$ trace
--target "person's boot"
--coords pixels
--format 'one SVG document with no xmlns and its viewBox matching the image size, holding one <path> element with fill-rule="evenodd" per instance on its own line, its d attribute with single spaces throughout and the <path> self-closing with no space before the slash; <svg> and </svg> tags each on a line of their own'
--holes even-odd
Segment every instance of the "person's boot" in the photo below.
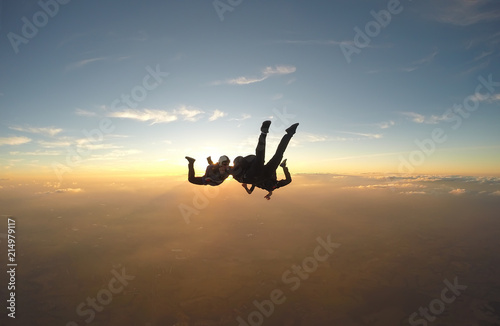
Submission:
<svg viewBox="0 0 500 326">
<path fill-rule="evenodd" d="M 261 132 L 267 134 L 269 131 L 269 127 L 271 123 L 271 121 L 267 120 L 263 122 L 261 128 Z"/>
<path fill-rule="evenodd" d="M 286 163 L 287 159 L 283 160 L 283 162 L 279 165 L 283 168 L 287 167 L 286 166 Z"/>
<path fill-rule="evenodd" d="M 189 164 L 194 164 L 195 160 L 195 159 L 188 156 L 184 157 L 188 160 Z"/>
<path fill-rule="evenodd" d="M 291 134 L 291 135 L 295 134 L 297 127 L 299 124 L 300 123 L 295 123 L 285 130 L 287 134 Z"/>
</svg>

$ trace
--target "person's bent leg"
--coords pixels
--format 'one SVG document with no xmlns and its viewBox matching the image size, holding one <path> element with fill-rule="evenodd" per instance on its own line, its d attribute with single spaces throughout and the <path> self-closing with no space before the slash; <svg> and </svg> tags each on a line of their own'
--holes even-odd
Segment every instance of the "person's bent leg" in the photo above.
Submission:
<svg viewBox="0 0 500 326">
<path fill-rule="evenodd" d="M 276 170 L 280 163 L 283 158 L 284 153 L 291 139 L 296 132 L 297 126 L 298 128 L 299 123 L 295 123 L 288 128 L 286 129 L 286 133 L 282 138 L 278 146 L 275 154 L 270 161 L 266 164 L 266 168 L 271 171 L 272 171 Z"/>
<path fill-rule="evenodd" d="M 273 157 L 271 159 L 266 165 L 266 167 L 269 171 L 273 171 L 276 170 L 283 158 L 284 153 L 293 135 L 294 134 L 285 134 L 282 138 Z"/>
<path fill-rule="evenodd" d="M 204 185 L 204 182 L 202 177 L 195 177 L 195 173 L 194 166 L 195 159 L 185 156 L 188 161 L 188 181 L 191 183 L 198 185 Z"/>
<path fill-rule="evenodd" d="M 271 121 L 267 120 L 262 123 L 261 129 L 261 133 L 259 137 L 258 142 L 256 149 L 256 163 L 261 166 L 264 166 L 265 156 L 266 138 L 269 131 L 269 127 L 271 123 Z"/>
<path fill-rule="evenodd" d="M 265 160 L 265 156 L 266 140 L 267 134 L 263 133 L 261 133 L 260 137 L 259 135 L 258 143 L 256 149 L 256 154 L 255 163 L 262 165 L 263 165 Z"/>
<path fill-rule="evenodd" d="M 295 123 L 285 130 L 287 134 L 291 134 L 291 135 L 295 134 L 297 128 L 299 124 L 300 123 Z"/>
<path fill-rule="evenodd" d="M 256 149 L 256 156 L 247 172 L 247 177 L 252 178 L 256 177 L 260 174 L 265 162 L 265 157 L 266 139 L 269 128 L 271 121 L 263 121 L 261 128 L 261 133 L 259 137 L 258 142 Z"/>
</svg>

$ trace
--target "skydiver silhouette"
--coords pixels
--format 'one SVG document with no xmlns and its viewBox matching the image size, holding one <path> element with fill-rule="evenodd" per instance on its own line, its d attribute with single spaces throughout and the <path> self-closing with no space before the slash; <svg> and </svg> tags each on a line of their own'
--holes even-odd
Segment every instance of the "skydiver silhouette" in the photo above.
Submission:
<svg viewBox="0 0 500 326">
<path fill-rule="evenodd" d="M 287 185 L 291 183 L 292 179 L 287 166 L 286 165 L 286 159 L 278 166 L 281 166 L 285 175 L 285 179 L 277 181 L 276 171 L 274 171 L 274 175 L 272 177 L 266 178 L 260 181 L 255 182 L 248 190 L 248 184 L 244 183 L 241 185 L 244 187 L 248 194 L 251 194 L 256 187 L 263 189 L 268 191 L 268 195 L 264 196 L 269 201 L 274 190 Z"/>
<path fill-rule="evenodd" d="M 210 156 L 207 159 L 209 164 L 206 169 L 204 176 L 200 177 L 195 177 L 194 165 L 195 159 L 188 156 L 184 157 L 188 160 L 188 182 L 198 185 L 204 185 L 217 186 L 221 184 L 229 175 L 230 170 L 229 165 L 230 159 L 225 155 L 220 157 L 218 162 L 214 164 L 213 163 Z"/>
<path fill-rule="evenodd" d="M 261 127 L 261 132 L 256 149 L 256 155 L 249 155 L 245 157 L 238 156 L 234 161 L 234 167 L 232 170 L 233 178 L 241 183 L 249 195 L 256 187 L 269 191 L 265 198 L 270 201 L 272 193 L 276 189 L 288 185 L 292 180 L 286 164 L 286 159 L 280 164 L 283 157 L 284 153 L 292 137 L 295 133 L 299 123 L 294 124 L 286 129 L 286 133 L 282 138 L 273 157 L 264 165 L 265 155 L 266 139 L 271 121 L 264 121 Z M 277 181 L 276 170 L 279 164 L 282 166 L 286 179 Z M 248 184 L 252 184 L 252 188 L 248 189 Z"/>
</svg>

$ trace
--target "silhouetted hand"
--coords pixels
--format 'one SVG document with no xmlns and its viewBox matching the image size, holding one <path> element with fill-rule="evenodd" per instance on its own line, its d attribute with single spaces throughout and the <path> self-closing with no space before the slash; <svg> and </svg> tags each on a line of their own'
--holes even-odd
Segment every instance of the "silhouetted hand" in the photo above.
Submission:
<svg viewBox="0 0 500 326">
<path fill-rule="evenodd" d="M 244 183 L 243 182 L 242 187 L 244 187 L 244 188 L 248 194 L 251 194 L 251 192 L 247 187 L 247 185 L 248 184 Z"/>
</svg>

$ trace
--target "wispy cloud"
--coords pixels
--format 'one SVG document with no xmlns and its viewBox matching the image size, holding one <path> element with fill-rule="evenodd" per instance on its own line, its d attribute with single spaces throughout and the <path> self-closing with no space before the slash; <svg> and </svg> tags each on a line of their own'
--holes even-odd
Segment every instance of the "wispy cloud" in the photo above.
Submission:
<svg viewBox="0 0 500 326">
<path fill-rule="evenodd" d="M 111 117 L 136 120 L 146 122 L 151 122 L 151 124 L 162 123 L 166 123 L 174 121 L 178 119 L 176 115 L 171 112 L 165 111 L 164 110 L 146 109 L 139 110 L 133 109 L 125 109 L 127 110 L 112 112 L 107 115 Z"/>
<path fill-rule="evenodd" d="M 54 156 L 63 154 L 59 151 L 42 151 L 39 150 L 35 151 L 28 152 L 12 151 L 8 153 L 11 155 L 17 155 L 36 156 Z"/>
<path fill-rule="evenodd" d="M 44 194 L 48 195 L 48 194 L 67 193 L 79 193 L 85 191 L 81 188 L 61 188 L 53 191 L 39 192 L 35 193 L 38 194 Z"/>
<path fill-rule="evenodd" d="M 187 106 L 183 105 L 173 111 L 175 115 L 177 115 L 183 117 L 183 120 L 190 121 L 194 122 L 195 121 L 199 120 L 204 112 L 204 111 L 201 110 L 197 108 L 191 106 Z"/>
<path fill-rule="evenodd" d="M 279 100 L 283 98 L 285 96 L 281 93 L 276 93 L 278 94 L 273 95 L 271 99 L 272 100 Z"/>
<path fill-rule="evenodd" d="M 319 39 L 311 39 L 309 40 L 282 40 L 276 41 L 276 43 L 283 44 L 297 45 L 316 46 L 329 46 L 350 45 L 354 45 L 354 40 L 342 40 L 342 41 L 327 39 L 323 40 Z M 370 44 L 366 47 L 373 48 L 388 48 L 393 46 L 389 44 L 382 44 L 376 45 Z"/>
<path fill-rule="evenodd" d="M 473 59 L 473 61 L 478 61 L 489 56 L 495 52 L 493 51 L 484 51 L 482 52 Z"/>
<path fill-rule="evenodd" d="M 466 193 L 466 190 L 464 189 L 458 188 L 460 189 L 454 189 L 448 192 L 451 194 L 454 195 L 462 195 Z"/>
<path fill-rule="evenodd" d="M 472 74 L 477 74 L 477 72 L 486 69 L 495 58 L 491 55 L 495 53 L 494 49 L 489 51 L 482 50 L 481 52 L 476 54 L 467 64 L 469 67 L 465 70 L 460 73 L 459 76 L 466 76 Z M 491 47 L 491 46 L 495 47 L 497 46 L 485 44 L 486 47 Z"/>
<path fill-rule="evenodd" d="M 296 136 L 294 140 L 295 144 L 307 143 L 328 142 L 336 142 L 357 141 L 367 139 L 375 139 L 382 138 L 382 134 L 375 134 L 363 133 L 349 132 L 339 131 L 337 132 L 358 136 L 356 137 L 347 137 L 335 136 L 323 134 L 317 134 L 305 132 L 302 132 Z"/>
<path fill-rule="evenodd" d="M 412 120 L 412 121 L 416 123 L 431 124 L 436 124 L 442 121 L 446 121 L 450 118 L 446 115 L 437 116 L 439 115 L 437 115 L 425 116 L 421 114 L 413 112 L 402 112 L 400 113 Z"/>
<path fill-rule="evenodd" d="M 97 116 L 97 114 L 98 113 L 85 110 L 78 108 L 75 110 L 75 114 L 81 116 L 85 116 L 90 117 Z"/>
<path fill-rule="evenodd" d="M 492 102 L 497 98 L 499 97 L 499 94 L 489 95 L 483 95 L 479 93 L 476 93 L 472 95 L 471 94 L 470 98 L 475 101 L 482 102 Z"/>
<path fill-rule="evenodd" d="M 211 116 L 210 116 L 208 120 L 210 121 L 214 121 L 227 115 L 228 114 L 219 110 L 215 110 Z"/>
<path fill-rule="evenodd" d="M 28 127 L 14 126 L 10 126 L 9 129 L 10 129 L 23 132 L 46 135 L 50 136 L 54 136 L 58 134 L 63 131 L 61 128 L 49 127 Z"/>
<path fill-rule="evenodd" d="M 249 77 L 243 76 L 228 80 L 224 81 L 218 81 L 211 83 L 214 85 L 226 84 L 235 85 L 245 85 L 263 81 L 273 76 L 280 75 L 285 75 L 293 73 L 297 70 L 295 66 L 279 65 L 273 67 L 269 66 L 263 69 L 260 76 L 254 77 Z"/>
<path fill-rule="evenodd" d="M 260 82 L 268 78 L 269 77 L 264 77 L 254 78 L 250 77 L 250 78 L 242 76 L 243 77 L 240 77 L 227 81 L 227 84 L 238 85 L 245 85 L 253 83 Z"/>
<path fill-rule="evenodd" d="M 280 65 L 282 66 L 269 67 L 271 66 L 266 67 L 263 71 L 264 76 L 280 75 L 284 74 L 288 74 L 292 73 L 296 71 L 296 67 L 292 66 L 288 66 Z"/>
<path fill-rule="evenodd" d="M 428 194 L 424 191 L 403 191 L 405 192 L 400 192 L 400 194 L 407 195 L 423 195 Z"/>
<path fill-rule="evenodd" d="M 201 116 L 204 112 L 196 108 L 187 106 L 182 106 L 172 111 L 152 109 L 128 109 L 109 113 L 108 116 L 118 118 L 131 119 L 146 122 L 151 122 L 151 125 L 159 123 L 167 123 L 175 121 L 181 119 L 188 121 L 197 121 Z"/>
<path fill-rule="evenodd" d="M 420 59 L 414 61 L 409 65 L 405 67 L 401 68 L 402 71 L 409 72 L 413 71 L 417 69 L 421 66 L 428 64 L 433 61 L 435 57 L 439 52 L 436 49 L 435 51 L 428 55 Z"/>
<path fill-rule="evenodd" d="M 243 113 L 245 114 L 242 114 L 241 118 L 232 118 L 228 120 L 230 121 L 241 121 L 246 120 L 252 117 L 251 116 L 250 114 Z"/>
<path fill-rule="evenodd" d="M 310 40 L 281 40 L 276 42 L 280 43 L 296 45 L 338 45 L 346 43 L 345 41 L 327 40 L 321 40 L 314 39 Z"/>
<path fill-rule="evenodd" d="M 383 138 L 383 135 L 381 134 L 366 133 L 352 132 L 343 131 L 339 131 L 337 132 L 348 134 L 359 136 L 362 138 L 374 139 L 378 139 Z"/>
<path fill-rule="evenodd" d="M 402 114 L 409 118 L 414 122 L 419 123 L 424 123 L 426 119 L 424 115 L 413 112 L 403 112 L 400 114 Z"/>
<path fill-rule="evenodd" d="M 429 63 L 433 61 L 435 56 L 439 53 L 437 50 L 427 56 L 418 60 L 415 61 L 411 64 L 416 65 L 420 65 Z"/>
<path fill-rule="evenodd" d="M 383 122 L 377 124 L 378 127 L 382 129 L 386 129 L 391 127 L 395 125 L 395 122 L 392 120 Z"/>
<path fill-rule="evenodd" d="M 402 188 L 406 189 L 411 188 L 426 188 L 426 186 L 412 183 L 385 183 L 381 184 L 372 184 L 366 185 L 352 186 L 344 187 L 344 189 L 366 189 L 370 190 L 385 189 L 389 189 Z"/>
<path fill-rule="evenodd" d="M 500 101 L 500 93 L 492 95 L 491 96 L 489 100 L 492 102 L 495 102 Z"/>
<path fill-rule="evenodd" d="M 82 139 L 77 139 L 75 142 L 76 146 L 85 150 L 96 150 L 109 149 L 113 149 L 122 148 L 122 146 L 118 146 L 113 144 L 107 143 L 95 143 L 91 140 L 88 138 L 80 138 Z"/>
<path fill-rule="evenodd" d="M 473 1 L 469 0 L 449 0 L 447 1 L 438 1 L 432 3 L 438 8 L 434 8 L 433 13 L 429 16 L 433 19 L 443 23 L 461 26 L 467 26 L 479 23 L 492 21 L 500 19 L 500 11 L 497 9 L 493 9 L 488 6 L 492 1 L 486 0 L 477 0 Z"/>
<path fill-rule="evenodd" d="M 466 70 L 462 72 L 458 75 L 463 76 L 469 75 L 474 73 L 476 74 L 477 72 L 482 70 L 488 67 L 490 63 L 490 61 L 489 60 L 486 60 L 482 61 L 474 61 L 474 65 Z"/>
<path fill-rule="evenodd" d="M 78 69 L 88 64 L 99 61 L 106 60 L 109 58 L 107 57 L 95 57 L 97 58 L 93 58 L 81 60 L 67 65 L 66 67 L 66 71 L 68 71 Z"/>
<path fill-rule="evenodd" d="M 69 147 L 71 144 L 72 143 L 68 140 L 63 140 L 49 141 L 39 140 L 38 143 L 41 147 L 46 148 L 52 148 Z"/>
<path fill-rule="evenodd" d="M 4 137 L 0 138 L 0 146 L 7 145 L 11 145 L 11 146 L 24 144 L 32 141 L 32 139 L 22 136 L 21 137 L 15 136 L 13 137 Z"/>
<path fill-rule="evenodd" d="M 500 184 L 500 178 L 494 177 L 471 176 L 453 175 L 415 175 L 397 174 L 393 175 L 383 174 L 375 174 L 367 177 L 358 179 L 359 184 L 354 186 L 350 185 L 343 188 L 345 189 L 380 190 L 388 189 L 386 190 L 396 191 L 400 194 L 405 195 L 420 195 L 425 194 L 429 195 L 444 194 L 459 196 L 470 194 L 479 195 L 500 195 L 500 191 L 496 190 Z"/>
<path fill-rule="evenodd" d="M 466 45 L 465 46 L 466 49 L 470 49 L 475 47 L 478 46 L 485 46 L 490 49 L 496 49 L 496 47 L 500 42 L 500 32 L 498 32 L 492 35 L 489 34 L 483 35 L 478 36 L 468 41 Z"/>
<path fill-rule="evenodd" d="M 313 142 L 311 143 L 319 142 L 323 142 L 332 140 L 331 136 L 325 135 L 316 134 L 304 132 L 301 134 L 303 134 L 301 138 L 300 136 L 299 139 L 301 139 L 305 141 L 306 142 Z"/>
</svg>

